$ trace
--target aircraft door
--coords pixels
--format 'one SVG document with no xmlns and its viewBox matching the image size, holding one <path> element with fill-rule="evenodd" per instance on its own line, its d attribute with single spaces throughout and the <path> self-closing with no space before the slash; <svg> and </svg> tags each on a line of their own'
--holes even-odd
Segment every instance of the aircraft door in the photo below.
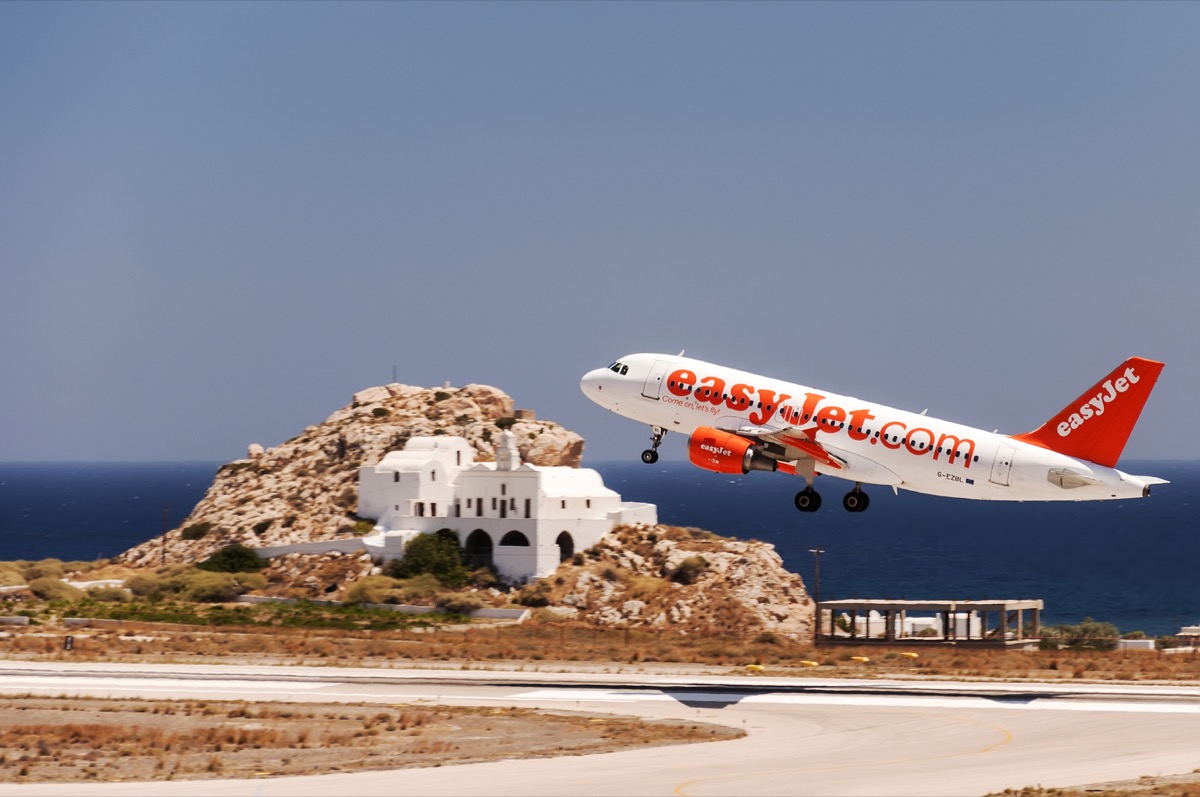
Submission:
<svg viewBox="0 0 1200 797">
<path fill-rule="evenodd" d="M 1002 445 L 998 449 L 991 473 L 990 480 L 993 483 L 1004 486 L 1008 486 L 1011 468 L 1016 449 L 1012 446 Z"/>
<path fill-rule="evenodd" d="M 666 375 L 672 364 L 667 361 L 655 361 L 650 370 L 645 381 L 642 393 L 644 397 L 656 400 L 660 398 L 662 385 Z"/>
</svg>

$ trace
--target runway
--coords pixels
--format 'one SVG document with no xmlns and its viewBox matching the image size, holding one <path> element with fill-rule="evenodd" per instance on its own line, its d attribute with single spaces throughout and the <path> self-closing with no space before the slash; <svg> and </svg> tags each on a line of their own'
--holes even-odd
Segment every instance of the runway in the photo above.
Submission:
<svg viewBox="0 0 1200 797">
<path fill-rule="evenodd" d="M 243 795 L 252 796 L 353 794 L 524 795 L 895 795 L 977 795 L 1030 785 L 1058 787 L 1153 775 L 1183 774 L 1200 767 L 1200 687 L 1081 684 L 990 683 L 565 673 L 172 665 L 38 664 L 0 661 L 0 693 L 22 694 L 518 706 L 698 720 L 744 728 L 748 736 L 731 741 L 552 759 L 512 760 L 459 766 L 271 779 L 97 784 L 0 784 L 0 795 Z"/>
</svg>

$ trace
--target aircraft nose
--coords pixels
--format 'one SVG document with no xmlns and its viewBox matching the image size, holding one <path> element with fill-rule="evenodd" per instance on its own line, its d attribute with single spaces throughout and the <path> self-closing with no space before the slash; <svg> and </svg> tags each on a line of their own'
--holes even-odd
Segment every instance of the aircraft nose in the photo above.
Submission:
<svg viewBox="0 0 1200 797">
<path fill-rule="evenodd" d="M 580 383 L 581 390 L 587 396 L 593 399 L 602 393 L 604 377 L 607 373 L 607 369 L 600 368 L 590 371 L 583 376 Z"/>
</svg>

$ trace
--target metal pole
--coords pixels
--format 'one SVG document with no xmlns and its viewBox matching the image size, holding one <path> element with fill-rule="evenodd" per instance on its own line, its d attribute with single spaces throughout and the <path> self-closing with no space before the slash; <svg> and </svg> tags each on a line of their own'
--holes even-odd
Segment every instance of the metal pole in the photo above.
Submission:
<svg viewBox="0 0 1200 797">
<path fill-rule="evenodd" d="M 808 551 L 814 555 L 814 588 L 813 592 L 814 602 L 820 604 L 820 555 L 826 551 L 817 547 Z"/>
</svg>

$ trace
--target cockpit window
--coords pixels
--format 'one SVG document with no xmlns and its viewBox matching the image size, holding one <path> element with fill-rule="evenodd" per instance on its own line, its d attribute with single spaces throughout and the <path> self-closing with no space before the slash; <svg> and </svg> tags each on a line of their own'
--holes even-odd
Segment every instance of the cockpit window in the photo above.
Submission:
<svg viewBox="0 0 1200 797">
<path fill-rule="evenodd" d="M 628 375 L 628 366 L 618 362 L 614 362 L 609 366 L 609 370 L 621 375 Z"/>
</svg>

